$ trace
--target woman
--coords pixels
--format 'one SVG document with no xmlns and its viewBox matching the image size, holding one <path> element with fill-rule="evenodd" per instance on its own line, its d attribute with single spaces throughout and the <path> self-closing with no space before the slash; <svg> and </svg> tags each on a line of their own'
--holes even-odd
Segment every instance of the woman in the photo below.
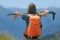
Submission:
<svg viewBox="0 0 60 40">
<path fill-rule="evenodd" d="M 28 8 L 28 14 L 25 15 L 25 14 L 22 14 L 21 12 L 17 12 L 15 13 L 16 15 L 13 16 L 14 17 L 14 21 L 17 18 L 17 16 L 21 16 L 23 20 L 25 20 L 27 25 L 27 29 L 24 31 L 24 35 L 27 38 L 37 39 L 38 37 L 41 36 L 42 33 L 42 29 L 41 29 L 41 16 L 44 16 L 47 15 L 49 12 L 48 10 L 44 10 L 44 12 L 41 13 L 38 13 L 36 12 L 36 7 L 35 4 L 31 3 Z M 38 29 L 34 29 L 34 27 L 38 28 Z M 37 26 L 37 27 L 36 26 Z M 34 29 L 34 30 L 33 29 Z M 39 30 L 38 30 L 39 29 Z M 30 33 L 31 32 L 31 33 Z"/>
</svg>

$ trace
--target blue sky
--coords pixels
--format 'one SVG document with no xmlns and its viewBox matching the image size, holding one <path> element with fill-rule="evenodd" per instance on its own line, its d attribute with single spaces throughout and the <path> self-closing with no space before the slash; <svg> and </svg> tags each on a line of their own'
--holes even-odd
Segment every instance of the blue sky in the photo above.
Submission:
<svg viewBox="0 0 60 40">
<path fill-rule="evenodd" d="M 23 8 L 27 8 L 30 3 L 34 3 L 35 4 L 37 8 L 41 8 L 54 7 L 59 7 L 60 9 L 60 0 L 0 0 L 0 5 L 4 6 L 5 7 L 10 7 Z"/>
</svg>

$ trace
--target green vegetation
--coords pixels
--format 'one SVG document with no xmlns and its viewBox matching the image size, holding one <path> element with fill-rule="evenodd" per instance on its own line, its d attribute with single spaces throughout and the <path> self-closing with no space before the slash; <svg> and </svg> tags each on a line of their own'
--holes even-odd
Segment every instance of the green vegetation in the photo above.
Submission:
<svg viewBox="0 0 60 40">
<path fill-rule="evenodd" d="M 54 34 L 46 36 L 46 37 L 39 39 L 33 39 L 34 40 L 60 40 L 60 32 L 55 34 Z M 1 35 L 0 33 L 0 40 L 17 40 L 17 39 L 13 37 L 2 33 Z M 26 39 L 24 38 L 24 40 L 31 40 L 31 39 Z M 19 40 L 23 40 L 23 39 L 21 39 Z"/>
<path fill-rule="evenodd" d="M 0 40 L 17 40 L 13 37 L 9 36 L 5 34 L 0 34 Z"/>
</svg>

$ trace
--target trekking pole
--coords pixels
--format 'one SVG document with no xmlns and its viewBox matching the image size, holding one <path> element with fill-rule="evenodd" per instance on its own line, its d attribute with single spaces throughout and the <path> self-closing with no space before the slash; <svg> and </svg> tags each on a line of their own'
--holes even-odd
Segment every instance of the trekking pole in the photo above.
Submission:
<svg viewBox="0 0 60 40">
<path fill-rule="evenodd" d="M 15 14 L 8 14 L 7 16 L 13 15 L 17 15 Z"/>
<path fill-rule="evenodd" d="M 55 20 L 55 14 L 57 14 L 53 11 L 51 11 L 48 13 L 53 15 L 53 20 Z M 39 12 L 41 13 L 45 12 L 43 11 L 44 12 Z"/>
<path fill-rule="evenodd" d="M 55 15 L 56 13 L 52 11 L 48 12 L 53 15 L 53 20 L 55 20 Z"/>
</svg>

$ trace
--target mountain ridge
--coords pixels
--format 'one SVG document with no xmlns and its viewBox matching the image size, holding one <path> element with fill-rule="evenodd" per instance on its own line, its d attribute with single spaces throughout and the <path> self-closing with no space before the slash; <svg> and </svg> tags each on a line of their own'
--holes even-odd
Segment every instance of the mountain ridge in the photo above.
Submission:
<svg viewBox="0 0 60 40">
<path fill-rule="evenodd" d="M 0 25 L 1 23 L 0 27 L 0 31 L 8 30 L 6 31 L 8 32 L 19 38 L 22 37 L 20 38 L 24 38 L 23 35 L 23 31 L 25 30 L 26 26 L 26 24 L 24 20 L 23 20 L 19 17 L 18 17 L 15 22 L 12 17 L 13 16 L 5 16 L 9 13 L 15 13 L 13 12 L 18 11 L 23 13 L 27 13 L 27 10 L 25 9 L 18 9 L 20 8 L 17 9 L 13 8 L 11 9 L 5 8 L 1 6 L 0 7 Z M 43 27 L 42 29 L 43 33 L 42 31 L 42 37 L 44 37 L 44 36 L 52 34 L 57 32 L 60 31 L 60 17 L 59 19 L 60 15 L 59 13 L 60 13 L 59 9 L 60 11 L 60 8 L 47 8 L 45 9 L 51 10 L 56 12 L 56 17 L 54 21 L 52 19 L 52 15 L 47 15 L 46 17 L 42 17 L 41 21 L 42 19 L 41 23 L 42 22 Z M 37 9 L 38 12 L 45 10 L 43 9 Z M 19 23 L 19 21 L 20 21 L 20 22 Z M 23 26 L 23 24 L 24 24 L 24 25 Z M 20 26 L 21 26 L 21 27 L 20 28 Z M 16 32 L 17 32 L 17 33 L 16 34 Z M 18 35 L 17 36 L 17 34 L 18 34 Z M 19 35 L 20 35 L 20 36 L 19 37 Z"/>
</svg>

